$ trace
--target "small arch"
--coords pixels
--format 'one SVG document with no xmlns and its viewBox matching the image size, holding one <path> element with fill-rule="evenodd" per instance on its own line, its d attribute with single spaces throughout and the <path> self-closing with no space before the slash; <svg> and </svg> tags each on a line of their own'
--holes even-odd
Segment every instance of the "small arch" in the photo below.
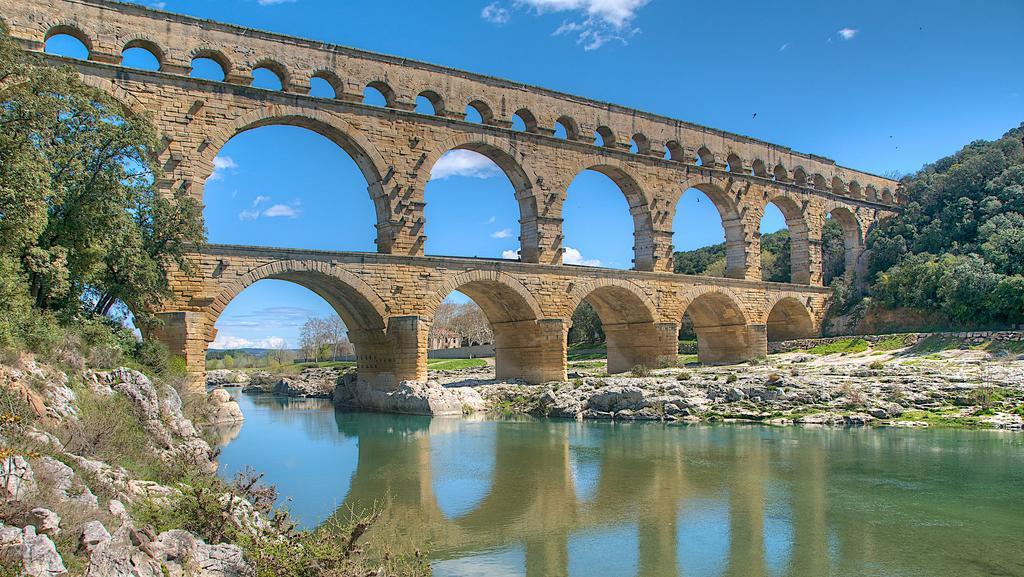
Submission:
<svg viewBox="0 0 1024 577">
<path fill-rule="evenodd" d="M 878 201 L 879 197 L 877 189 L 873 184 L 869 184 L 864 188 L 866 199 L 870 201 Z"/>
<path fill-rule="evenodd" d="M 232 67 L 229 59 L 222 53 L 216 50 L 210 49 L 198 49 L 191 54 L 191 68 L 189 74 L 190 77 L 200 78 L 223 82 L 232 71 Z"/>
<path fill-rule="evenodd" d="M 650 154 L 651 150 L 651 145 L 649 140 L 643 133 L 635 133 L 631 140 L 631 151 L 637 154 L 646 155 Z"/>
<path fill-rule="evenodd" d="M 493 125 L 495 118 L 492 107 L 482 100 L 477 99 L 468 103 L 466 109 L 466 120 L 470 122 L 475 122 L 487 125 Z"/>
<path fill-rule="evenodd" d="M 332 72 L 324 70 L 314 72 L 310 79 L 310 87 L 309 96 L 327 99 L 337 99 L 341 83 L 340 78 Z"/>
<path fill-rule="evenodd" d="M 579 128 L 575 120 L 568 116 L 564 115 L 555 120 L 555 135 L 559 137 L 559 131 L 563 134 L 562 138 L 574 141 L 579 140 Z"/>
<path fill-rule="evenodd" d="M 748 320 L 738 298 L 720 289 L 710 288 L 693 289 L 696 294 L 684 296 L 684 326 L 687 318 L 696 333 L 699 362 L 706 364 L 724 364 L 741 362 L 752 358 L 753 344 L 748 326 Z"/>
<path fill-rule="evenodd" d="M 122 66 L 151 70 L 161 70 L 165 59 L 162 49 L 155 43 L 147 39 L 132 39 L 125 44 L 122 50 Z"/>
<path fill-rule="evenodd" d="M 785 182 L 789 180 L 788 172 L 784 165 L 780 163 L 774 167 L 773 172 L 773 177 L 775 181 L 780 182 Z"/>
<path fill-rule="evenodd" d="M 802 167 L 796 167 L 793 172 L 793 182 L 800 186 L 805 186 L 807 183 L 807 174 L 806 170 Z"/>
<path fill-rule="evenodd" d="M 833 194 L 843 196 L 845 196 L 848 190 L 847 187 L 841 178 L 835 175 L 832 180 L 832 186 L 831 186 Z"/>
<path fill-rule="evenodd" d="M 772 342 L 811 338 L 816 335 L 815 322 L 810 310 L 797 298 L 793 296 L 782 296 L 770 308 L 766 323 L 767 341 Z"/>
<path fill-rule="evenodd" d="M 751 166 L 751 171 L 753 175 L 758 177 L 765 178 L 769 177 L 766 165 L 764 161 L 760 159 L 755 159 Z"/>
<path fill-rule="evenodd" d="M 816 190 L 824 191 L 828 190 L 827 182 L 824 176 L 819 173 L 815 173 L 812 178 L 813 186 Z"/>
<path fill-rule="evenodd" d="M 614 133 L 609 127 L 602 125 L 595 130 L 595 139 L 594 144 L 597 146 L 610 148 L 616 146 L 616 139 Z"/>
<path fill-rule="evenodd" d="M 863 188 L 859 182 L 853 179 L 849 184 L 849 194 L 851 198 L 860 199 L 864 198 Z"/>
<path fill-rule="evenodd" d="M 743 173 L 743 163 L 739 156 L 734 153 L 730 153 L 727 158 L 727 171 L 735 173 Z"/>
<path fill-rule="evenodd" d="M 887 187 L 883 189 L 881 197 L 882 202 L 889 204 L 895 204 L 895 201 L 893 193 L 891 189 Z"/>
<path fill-rule="evenodd" d="M 75 26 L 68 24 L 60 24 L 50 28 L 44 37 L 44 52 L 84 60 L 90 59 L 93 51 L 93 44 L 91 38 Z"/>
<path fill-rule="evenodd" d="M 638 365 L 654 368 L 660 365 L 659 353 L 666 352 L 659 350 L 655 343 L 660 341 L 656 324 L 657 310 L 649 298 L 638 287 L 627 281 L 615 279 L 601 279 L 576 288 L 570 296 L 571 311 L 568 317 L 572 318 L 577 307 L 584 302 L 590 305 L 597 314 L 607 347 L 607 373 L 613 374 L 627 371 Z"/>
<path fill-rule="evenodd" d="M 534 114 L 526 108 L 521 108 L 514 113 L 512 118 L 513 124 L 513 128 L 517 130 L 530 133 L 534 133 L 538 132 L 538 123 Z"/>
<path fill-rule="evenodd" d="M 706 146 L 702 146 L 697 149 L 695 161 L 698 166 L 714 167 L 716 163 L 713 153 Z"/>
<path fill-rule="evenodd" d="M 428 89 L 420 92 L 417 96 L 417 100 L 416 111 L 423 114 L 436 115 L 443 115 L 445 111 L 444 101 L 440 94 L 433 90 Z"/>
<path fill-rule="evenodd" d="M 367 84 L 363 92 L 363 103 L 372 106 L 381 106 L 389 108 L 394 107 L 397 95 L 391 87 L 385 82 L 378 80 L 374 80 Z"/>
<path fill-rule="evenodd" d="M 271 90 L 286 91 L 289 86 L 289 78 L 286 68 L 280 63 L 270 59 L 265 59 L 258 62 L 252 69 L 253 79 L 252 86 Z"/>
<path fill-rule="evenodd" d="M 665 146 L 665 158 L 669 160 L 684 162 L 685 160 L 685 152 L 683 147 L 677 140 L 669 140 Z"/>
</svg>

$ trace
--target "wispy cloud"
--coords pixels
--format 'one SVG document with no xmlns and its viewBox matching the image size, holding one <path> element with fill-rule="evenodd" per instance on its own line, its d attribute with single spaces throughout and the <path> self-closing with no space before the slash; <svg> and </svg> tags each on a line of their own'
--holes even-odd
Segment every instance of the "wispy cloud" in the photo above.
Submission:
<svg viewBox="0 0 1024 577">
<path fill-rule="evenodd" d="M 512 260 L 520 260 L 520 250 L 504 250 L 501 255 L 501 259 Z"/>
<path fill-rule="evenodd" d="M 648 4 L 650 0 L 509 0 L 509 4 L 503 5 L 498 1 L 487 6 L 481 14 L 481 18 L 496 24 L 505 24 L 511 16 L 511 8 L 525 10 L 538 15 L 549 13 L 576 13 L 575 17 L 562 23 L 552 34 L 557 35 L 575 36 L 578 44 L 588 51 L 597 49 L 611 41 L 616 41 L 626 44 L 629 38 L 639 33 L 640 29 L 632 25 L 638 11 Z"/>
<path fill-rule="evenodd" d="M 218 156 L 213 159 L 214 170 L 208 178 L 207 181 L 219 181 L 224 180 L 225 174 L 237 172 L 238 167 L 237 163 L 229 156 Z"/>
<path fill-rule="evenodd" d="M 263 207 L 272 199 L 269 196 L 259 195 L 253 201 L 250 207 L 240 212 L 238 216 L 240 220 L 247 221 L 255 220 L 261 217 L 273 218 L 280 217 L 296 218 L 302 214 L 300 201 L 296 200 L 289 204 L 275 204 L 264 209 Z"/>
<path fill-rule="evenodd" d="M 491 234 L 491 238 L 500 239 L 508 238 L 513 235 L 513 231 L 510 227 L 496 231 Z"/>
<path fill-rule="evenodd" d="M 431 180 L 442 180 L 453 176 L 479 178 L 484 179 L 493 177 L 501 174 L 501 169 L 488 158 L 478 153 L 467 150 L 453 150 L 442 156 L 434 166 L 431 172 Z"/>
<path fill-rule="evenodd" d="M 840 38 L 844 40 L 850 40 L 854 38 L 859 32 L 859 30 L 847 27 L 844 27 L 837 32 Z"/>
<path fill-rule="evenodd" d="M 602 261 L 595 259 L 588 259 L 584 258 L 579 250 L 571 247 L 564 247 L 563 259 L 563 263 L 567 264 L 594 267 L 598 267 L 602 266 Z"/>
<path fill-rule="evenodd" d="M 216 338 L 210 346 L 211 349 L 217 350 L 250 348 L 273 349 L 282 348 L 287 348 L 287 340 L 281 337 L 272 336 L 256 340 L 252 340 L 241 337 L 219 333 Z"/>
<path fill-rule="evenodd" d="M 789 42 L 783 44 L 779 47 L 778 52 L 783 52 L 787 50 L 789 48 L 790 44 Z"/>
<path fill-rule="evenodd" d="M 264 210 L 263 215 L 267 217 L 282 217 L 297 218 L 301 213 L 301 209 L 296 207 L 282 204 L 276 204 Z"/>
<path fill-rule="evenodd" d="M 506 8 L 500 6 L 496 1 L 483 8 L 481 12 L 481 18 L 487 21 L 498 25 L 502 25 L 508 22 L 511 16 L 511 12 Z"/>
</svg>

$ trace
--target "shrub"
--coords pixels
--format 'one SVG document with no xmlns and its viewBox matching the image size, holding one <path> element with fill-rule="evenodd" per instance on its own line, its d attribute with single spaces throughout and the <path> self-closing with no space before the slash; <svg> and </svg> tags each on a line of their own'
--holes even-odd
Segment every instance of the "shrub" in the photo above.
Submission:
<svg viewBox="0 0 1024 577">
<path fill-rule="evenodd" d="M 726 383 L 734 383 L 738 381 L 738 377 L 734 374 L 730 373 L 726 378 Z"/>
<path fill-rule="evenodd" d="M 841 354 L 850 354 L 863 352 L 867 350 L 869 346 L 869 342 L 862 338 L 847 337 L 832 342 L 819 345 L 808 350 L 809 353 L 817 355 L 824 355 L 840 353 Z"/>
<path fill-rule="evenodd" d="M 873 370 L 880 370 L 884 368 L 885 364 L 883 361 L 875 361 L 871 363 L 870 362 L 869 368 Z"/>
<path fill-rule="evenodd" d="M 635 377 L 646 377 L 650 375 L 650 370 L 645 366 L 641 364 L 636 364 L 638 365 L 633 366 L 630 372 Z"/>
<path fill-rule="evenodd" d="M 676 376 L 677 381 L 687 381 L 691 379 L 693 375 L 689 372 L 683 372 L 679 374 Z"/>
</svg>

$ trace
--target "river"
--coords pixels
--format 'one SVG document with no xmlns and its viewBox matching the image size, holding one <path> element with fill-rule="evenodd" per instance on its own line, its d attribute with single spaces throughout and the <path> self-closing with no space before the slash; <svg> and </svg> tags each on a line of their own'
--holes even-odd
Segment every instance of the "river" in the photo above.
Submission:
<svg viewBox="0 0 1024 577">
<path fill-rule="evenodd" d="M 386 541 L 400 551 L 424 550 L 437 577 L 570 576 L 880 576 L 1024 576 L 1024 435 L 997 431 L 811 428 L 746 425 L 678 425 L 483 418 L 443 418 L 336 412 L 329 402 L 234 393 L 247 419 L 240 429 L 227 432 L 220 461 L 223 477 L 251 466 L 278 487 L 283 502 L 306 528 L 316 526 L 333 515 L 377 505 L 385 511 L 370 537 Z"/>
</svg>

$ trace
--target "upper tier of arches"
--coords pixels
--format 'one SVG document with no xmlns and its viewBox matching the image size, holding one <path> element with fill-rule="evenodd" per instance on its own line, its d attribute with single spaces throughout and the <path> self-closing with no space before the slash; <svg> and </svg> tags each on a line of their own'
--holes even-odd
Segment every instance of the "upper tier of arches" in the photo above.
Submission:
<svg viewBox="0 0 1024 577">
<path fill-rule="evenodd" d="M 153 54 L 161 72 L 188 76 L 195 58 L 214 60 L 224 71 L 224 83 L 252 85 L 254 70 L 269 70 L 279 79 L 281 91 L 308 95 L 313 78 L 327 82 L 338 100 L 361 103 L 366 87 L 384 94 L 386 108 L 415 111 L 417 97 L 424 96 L 431 102 L 434 114 L 448 119 L 463 120 L 468 106 L 479 112 L 482 124 L 509 129 L 515 124 L 526 133 L 561 138 L 616 151 L 728 171 L 839 196 L 883 204 L 902 203 L 895 181 L 843 168 L 828 159 L 797 153 L 787 148 L 625 108 L 437 66 L 176 15 L 96 0 L 79 1 L 0 0 L 12 33 L 37 49 L 55 34 L 71 35 L 86 45 L 91 60 L 119 66 L 125 49 L 142 48 Z"/>
</svg>

